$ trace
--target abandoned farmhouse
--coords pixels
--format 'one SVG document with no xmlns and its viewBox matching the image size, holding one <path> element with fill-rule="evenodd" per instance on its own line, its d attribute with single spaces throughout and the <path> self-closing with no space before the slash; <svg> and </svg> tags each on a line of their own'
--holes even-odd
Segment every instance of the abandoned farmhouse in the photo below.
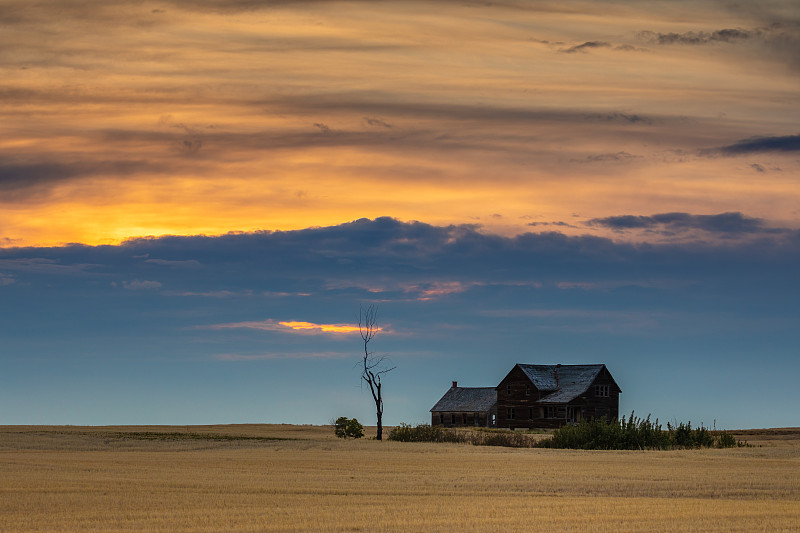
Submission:
<svg viewBox="0 0 800 533">
<path fill-rule="evenodd" d="M 589 418 L 617 418 L 619 411 L 619 395 L 621 391 L 605 365 L 542 365 L 516 364 L 496 387 L 459 387 L 454 380 L 452 386 L 431 410 L 431 425 L 436 426 L 471 426 L 509 428 L 554 428 Z"/>
</svg>

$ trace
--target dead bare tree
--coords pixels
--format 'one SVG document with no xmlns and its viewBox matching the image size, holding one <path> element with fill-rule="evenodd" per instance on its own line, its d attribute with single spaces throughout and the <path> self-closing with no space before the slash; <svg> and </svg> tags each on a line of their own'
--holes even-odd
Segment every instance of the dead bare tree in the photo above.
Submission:
<svg viewBox="0 0 800 533">
<path fill-rule="evenodd" d="M 377 309 L 373 304 L 365 308 L 361 307 L 359 315 L 359 330 L 364 346 L 364 353 L 362 359 L 362 372 L 361 377 L 369 386 L 376 407 L 377 421 L 377 440 L 382 440 L 382 421 L 383 409 L 382 386 L 381 380 L 383 375 L 395 369 L 395 366 L 387 367 L 387 359 L 383 356 L 377 356 L 369 350 L 369 344 L 380 329 L 377 324 Z"/>
</svg>

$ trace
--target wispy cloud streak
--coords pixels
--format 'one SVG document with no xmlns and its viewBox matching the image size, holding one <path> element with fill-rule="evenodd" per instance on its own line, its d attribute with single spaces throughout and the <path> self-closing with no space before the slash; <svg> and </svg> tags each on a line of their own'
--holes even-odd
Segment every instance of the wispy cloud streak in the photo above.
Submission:
<svg viewBox="0 0 800 533">
<path fill-rule="evenodd" d="M 209 326 L 202 326 L 206 329 L 218 330 L 225 329 L 250 329 L 266 331 L 272 331 L 288 333 L 311 334 L 350 334 L 357 333 L 359 329 L 358 325 L 342 324 L 318 324 L 306 321 L 301 321 L 293 320 L 283 321 L 271 319 L 261 321 L 249 321 L 230 323 L 207 325 Z"/>
</svg>

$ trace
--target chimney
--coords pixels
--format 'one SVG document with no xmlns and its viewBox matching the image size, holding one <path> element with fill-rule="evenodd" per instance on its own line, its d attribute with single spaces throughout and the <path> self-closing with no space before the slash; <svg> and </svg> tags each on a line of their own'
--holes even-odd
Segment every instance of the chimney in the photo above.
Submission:
<svg viewBox="0 0 800 533">
<path fill-rule="evenodd" d="M 561 364 L 556 364 L 555 375 L 556 389 L 560 388 L 559 385 L 559 379 L 558 372 L 561 366 Z"/>
<path fill-rule="evenodd" d="M 457 381 L 452 381 L 452 388 L 457 388 Z"/>
</svg>

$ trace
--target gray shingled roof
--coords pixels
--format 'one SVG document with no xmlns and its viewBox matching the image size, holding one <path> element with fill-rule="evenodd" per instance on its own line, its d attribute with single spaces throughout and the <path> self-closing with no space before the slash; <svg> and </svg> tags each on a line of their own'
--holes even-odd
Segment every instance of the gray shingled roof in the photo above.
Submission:
<svg viewBox="0 0 800 533">
<path fill-rule="evenodd" d="M 535 365 L 519 364 L 519 366 L 531 380 L 540 391 L 555 391 L 540 399 L 538 403 L 543 404 L 557 404 L 566 403 L 586 392 L 603 368 L 603 364 L 589 365 Z M 558 383 L 556 386 L 556 370 L 558 374 Z"/>
<path fill-rule="evenodd" d="M 490 410 L 497 400 L 496 387 L 455 387 L 449 389 L 430 411 L 473 412 L 485 412 Z"/>
</svg>

